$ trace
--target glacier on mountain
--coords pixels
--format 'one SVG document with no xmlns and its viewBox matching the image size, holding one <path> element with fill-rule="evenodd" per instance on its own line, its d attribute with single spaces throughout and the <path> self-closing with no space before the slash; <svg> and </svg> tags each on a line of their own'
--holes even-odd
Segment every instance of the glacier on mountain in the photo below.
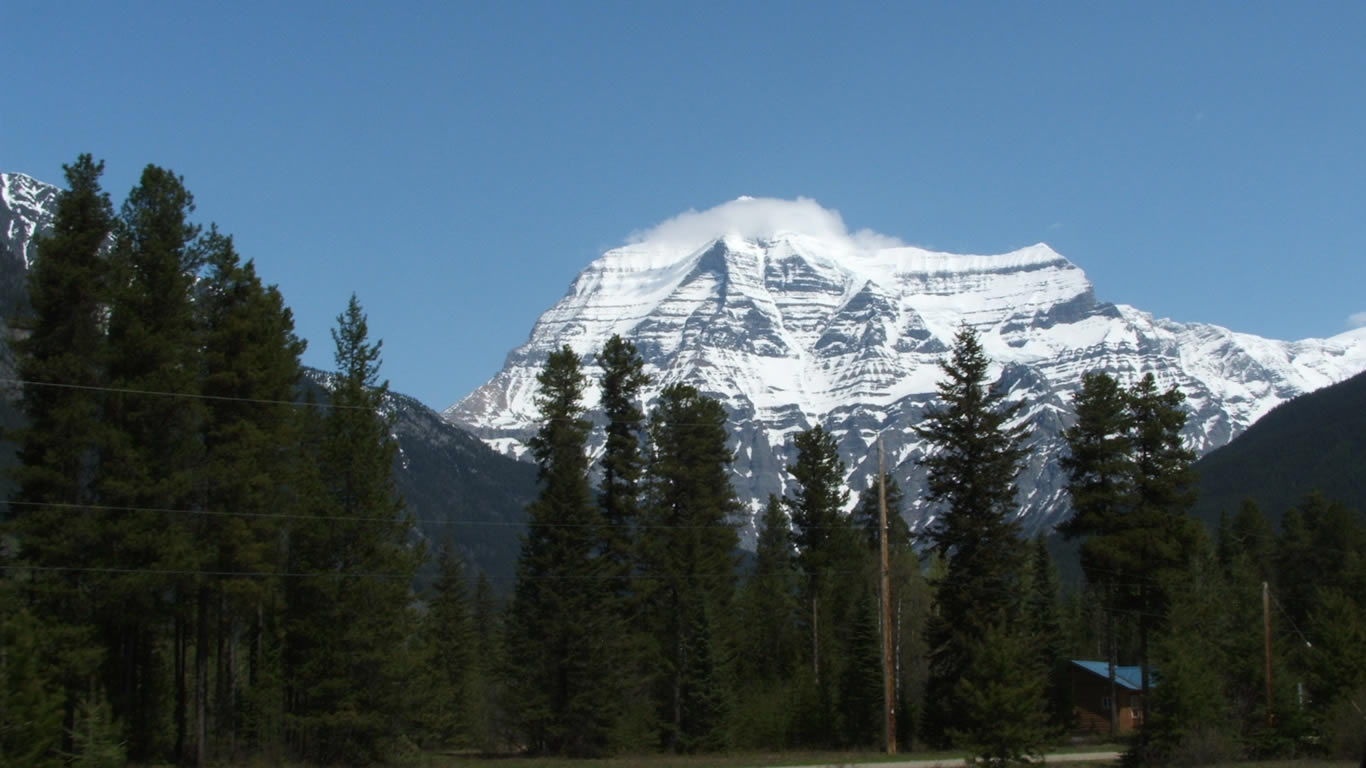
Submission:
<svg viewBox="0 0 1366 768">
<path fill-rule="evenodd" d="M 1366 328 L 1325 339 L 1274 341 L 1207 324 L 1158 319 L 1134 307 L 1100 302 L 1082 270 L 1043 243 L 996 256 L 929 252 L 871 232 L 847 233 L 838 214 L 812 201 L 741 198 L 705 212 L 687 212 L 602 255 L 579 274 L 564 297 L 538 319 L 526 344 L 512 351 L 495 377 L 444 412 L 448 419 L 475 432 L 498 450 L 520 456 L 536 426 L 536 376 L 550 351 L 566 344 L 586 359 L 588 406 L 598 402 L 596 353 L 614 333 L 636 344 L 652 382 L 644 393 L 647 409 L 664 386 L 683 381 L 720 400 L 728 411 L 736 456 L 732 481 L 752 511 L 771 493 L 783 493 L 794 434 L 819 422 L 836 435 L 854 492 L 864 489 L 876 472 L 876 439 L 883 438 L 891 472 L 907 492 L 907 518 L 916 529 L 935 512 L 917 501 L 925 477 L 916 462 L 926 449 L 911 429 L 934 404 L 940 363 L 960 325 L 974 327 L 994 365 L 990 374 L 1033 426 L 1028 464 L 1020 479 L 1021 518 L 1028 533 L 1054 525 L 1067 510 L 1058 458 L 1063 450 L 1061 434 L 1071 420 L 1070 397 L 1086 371 L 1105 370 L 1128 382 L 1151 370 L 1161 386 L 1178 385 L 1188 398 L 1187 444 L 1202 453 L 1226 443 L 1278 403 L 1366 370 Z"/>
</svg>

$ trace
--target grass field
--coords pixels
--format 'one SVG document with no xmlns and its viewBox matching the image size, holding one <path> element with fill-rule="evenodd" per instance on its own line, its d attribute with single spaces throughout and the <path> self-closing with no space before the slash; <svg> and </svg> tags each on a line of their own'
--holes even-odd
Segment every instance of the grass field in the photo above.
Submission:
<svg viewBox="0 0 1366 768">
<path fill-rule="evenodd" d="M 800 752 L 739 753 L 685 756 L 655 754 L 597 759 L 537 758 L 514 756 L 474 756 L 427 753 L 392 764 L 398 768 L 775 768 L 779 766 L 851 766 L 939 759 L 950 760 L 962 757 L 962 752 L 932 752 L 920 751 L 892 756 L 871 752 Z M 1302 759 L 1218 764 L 1204 768 L 1358 768 L 1359 761 L 1334 761 L 1315 759 Z M 1122 750 L 1118 745 L 1089 745 L 1083 747 L 1058 749 L 1057 753 Z M 310 768 L 303 765 L 253 762 L 223 768 Z M 1116 768 L 1116 762 L 1067 762 L 1065 768 Z"/>
<path fill-rule="evenodd" d="M 474 757 L 426 755 L 415 764 L 424 768 L 770 768 L 777 766 L 848 766 L 931 759 L 951 759 L 960 757 L 962 753 L 942 753 L 920 752 L 890 756 L 878 753 L 858 752 L 786 752 L 691 756 L 649 755 L 632 757 L 618 757 L 595 760 L 576 760 L 560 758 Z M 1209 768 L 1357 768 L 1357 761 L 1307 760 L 1233 763 Z M 1115 763 L 1066 763 L 1067 768 L 1114 768 Z M 1106 748 L 1089 747 L 1086 751 L 1101 751 Z"/>
</svg>

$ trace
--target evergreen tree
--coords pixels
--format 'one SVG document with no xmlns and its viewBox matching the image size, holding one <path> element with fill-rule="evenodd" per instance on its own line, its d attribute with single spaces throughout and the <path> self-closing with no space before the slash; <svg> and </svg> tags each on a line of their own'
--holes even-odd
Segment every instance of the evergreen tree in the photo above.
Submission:
<svg viewBox="0 0 1366 768">
<path fill-rule="evenodd" d="M 1037 668 L 1046 680 L 1048 701 L 1048 722 L 1052 738 L 1062 737 L 1071 723 L 1072 711 L 1070 696 L 1069 662 L 1061 613 L 1059 575 L 1043 533 L 1036 537 L 1030 562 L 1031 572 L 1025 610 L 1034 649 Z"/>
<path fill-rule="evenodd" d="M 463 747 L 472 746 L 474 730 L 471 689 L 476 680 L 475 669 L 477 648 L 468 589 L 459 556 L 448 546 L 441 551 L 438 562 L 439 572 L 433 595 L 422 623 L 423 669 L 422 679 L 418 684 L 423 695 L 417 704 L 417 714 L 425 736 L 433 745 Z"/>
<path fill-rule="evenodd" d="M 77 702 L 76 713 L 70 735 L 72 750 L 67 765 L 71 768 L 125 768 L 128 762 L 126 756 L 126 742 L 120 739 L 121 728 L 104 696 L 96 690 L 79 697 Z"/>
<path fill-rule="evenodd" d="M 61 755 L 64 695 L 60 688 L 54 685 L 42 660 L 43 628 L 27 610 L 18 606 L 10 584 L 4 582 L 0 587 L 0 658 L 0 768 L 56 768 L 62 764 Z"/>
<path fill-rule="evenodd" d="M 845 465 L 839 456 L 833 436 L 818 425 L 797 435 L 795 439 L 798 456 L 796 463 L 786 468 L 796 484 L 791 496 L 784 499 L 793 524 L 798 563 L 803 575 L 802 601 L 810 640 L 807 654 L 816 684 L 820 687 L 823 639 L 825 656 L 832 654 L 833 636 L 827 605 L 825 627 L 821 621 L 821 597 L 834 586 L 830 583 L 834 569 L 840 562 L 852 538 L 848 521 L 841 513 L 849 495 L 843 484 Z"/>
<path fill-rule="evenodd" d="M 798 614 L 797 595 L 798 575 L 795 566 L 795 554 L 788 515 L 778 497 L 771 494 L 761 518 L 756 546 L 755 565 L 745 589 L 745 610 L 742 628 L 751 631 L 752 644 L 749 651 L 741 654 L 741 660 L 748 665 L 753 680 L 770 682 L 789 677 L 800 656 L 801 639 L 794 634 Z"/>
<path fill-rule="evenodd" d="M 200 469 L 201 505 L 212 513 L 195 521 L 192 535 L 206 569 L 221 574 L 279 573 L 285 565 L 279 543 L 284 527 L 279 514 L 290 509 L 288 466 L 299 457 L 299 421 L 291 402 L 301 374 L 300 359 L 305 344 L 294 334 L 292 315 L 276 288 L 263 286 L 251 262 L 241 263 L 230 239 L 212 230 L 204 241 L 207 272 L 197 287 L 196 307 L 202 339 L 201 370 L 204 399 L 203 445 L 205 458 Z M 258 653 L 246 653 L 245 664 L 236 664 L 241 645 L 260 633 L 266 607 L 279 590 L 278 579 L 241 576 L 206 577 L 198 582 L 195 637 L 196 729 L 199 763 L 208 758 L 209 734 L 222 734 L 227 745 L 237 733 L 242 689 L 257 679 L 263 660 Z"/>
<path fill-rule="evenodd" d="M 925 531 L 930 543 L 947 558 L 947 573 L 937 587 L 937 611 L 927 631 L 931 654 L 927 698 L 937 707 L 927 714 L 927 736 L 933 741 L 946 741 L 949 725 L 967 734 L 990 725 L 972 721 L 976 711 L 957 695 L 959 683 L 973 670 L 987 669 L 974 659 L 990 629 L 996 625 L 1007 635 L 1017 628 L 1023 555 L 1018 526 L 1014 521 L 1015 482 L 1024 454 L 1021 444 L 1026 428 L 1011 425 L 1021 404 L 1003 405 L 1003 395 L 987 386 L 988 360 L 974 331 L 965 327 L 958 332 L 950 358 L 940 365 L 946 377 L 938 384 L 942 406 L 929 412 L 916 432 L 932 446 L 920 463 L 928 469 L 928 501 L 941 504 L 944 510 Z"/>
<path fill-rule="evenodd" d="M 873 478 L 866 489 L 860 494 L 858 503 L 853 512 L 853 526 L 862 532 L 870 552 L 880 553 L 881 529 L 880 511 L 881 495 L 877 479 Z M 904 495 L 898 483 L 888 474 L 885 478 L 887 517 L 887 524 L 889 531 L 889 553 L 903 553 L 912 550 L 912 536 L 909 526 L 900 512 Z"/>
<path fill-rule="evenodd" d="M 844 593 L 851 605 L 850 611 L 844 612 L 838 635 L 842 658 L 837 700 L 839 741 L 842 746 L 871 748 L 884 742 L 884 698 L 880 607 L 878 589 L 875 585 L 875 569 L 867 567 L 865 577 L 853 583 L 857 591 Z"/>
<path fill-rule="evenodd" d="M 475 583 L 472 599 L 472 638 L 474 663 L 469 673 L 468 697 L 467 704 L 471 729 L 470 735 L 472 744 L 481 751 L 488 752 L 506 748 L 505 736 L 507 719 L 503 706 L 505 699 L 501 671 L 505 665 L 503 653 L 503 620 L 501 608 L 492 586 L 485 573 L 481 571 Z"/>
<path fill-rule="evenodd" d="M 1180 582 L 1208 537 L 1203 527 L 1186 514 L 1195 499 L 1193 469 L 1194 453 L 1184 446 L 1180 433 L 1187 417 L 1180 407 L 1185 397 L 1174 387 L 1160 393 L 1151 372 L 1129 389 L 1127 397 L 1131 437 L 1132 462 L 1126 513 L 1108 557 L 1115 570 L 1128 577 L 1133 586 L 1128 595 L 1128 608 L 1137 612 L 1143 692 L 1147 694 L 1150 688 L 1149 641 L 1152 632 L 1164 624 L 1169 602 L 1166 585 Z"/>
<path fill-rule="evenodd" d="M 962 676 L 953 682 L 952 693 L 960 717 L 949 725 L 949 733 L 954 743 L 973 748 L 979 763 L 989 766 L 1000 766 L 1038 762 L 1050 731 L 1040 699 L 1046 684 L 1037 664 L 1032 662 L 1030 643 L 1003 623 L 988 624 L 980 637 L 970 640 L 969 660 Z"/>
<path fill-rule="evenodd" d="M 411 624 L 409 586 L 422 553 L 409 547 L 410 522 L 393 482 L 395 446 L 389 419 L 378 415 L 384 408 L 388 384 L 379 380 L 381 342 L 369 342 L 367 318 L 354 294 L 333 331 L 337 372 L 318 442 L 312 499 L 315 513 L 291 531 L 290 572 L 308 574 L 289 579 L 286 660 L 291 743 L 300 756 L 323 762 L 367 763 L 385 758 L 401 726 L 405 657 L 401 652 Z"/>
<path fill-rule="evenodd" d="M 1185 514 L 1193 500 L 1193 453 L 1184 447 L 1179 433 L 1185 422 L 1181 393 L 1174 387 L 1161 393 L 1151 373 L 1125 391 L 1108 374 L 1088 373 L 1075 400 L 1079 420 L 1066 434 L 1071 454 L 1062 462 L 1069 475 L 1069 490 L 1074 502 L 1074 516 L 1062 527 L 1067 536 L 1085 536 L 1081 562 L 1090 582 L 1100 586 L 1109 617 L 1108 632 L 1112 672 L 1117 659 L 1114 614 L 1121 610 L 1135 617 L 1139 638 L 1139 654 L 1145 697 L 1149 686 L 1148 642 L 1153 629 L 1161 626 L 1166 616 L 1168 598 L 1164 584 L 1176 582 L 1205 539 L 1202 528 Z M 1118 717 L 1112 707 L 1112 726 Z"/>
<path fill-rule="evenodd" d="M 600 553 L 601 517 L 592 499 L 586 445 L 590 424 L 583 418 L 582 393 L 585 384 L 578 355 L 567 346 L 550 354 L 545 368 L 538 376 L 541 427 L 529 445 L 540 466 L 540 494 L 528 508 L 528 526 L 517 568 L 517 581 L 507 620 L 507 674 L 510 698 L 528 746 L 533 752 L 588 756 L 608 751 L 621 713 L 619 680 L 623 660 L 615 653 L 622 635 L 620 617 L 612 604 L 601 599 L 603 584 L 617 577 Z"/>
<path fill-rule="evenodd" d="M 99 388 L 107 384 L 107 349 L 102 317 L 109 307 L 111 287 L 105 249 L 115 222 L 112 203 L 99 185 L 104 164 L 82 154 L 74 164 L 64 166 L 68 189 L 58 196 L 51 234 L 35 238 L 37 256 L 28 272 L 28 294 L 33 314 L 13 320 L 18 332 L 7 339 L 16 357 L 17 377 L 26 382 L 17 405 L 27 425 L 13 436 L 17 443 L 16 492 L 10 503 L 5 533 L 15 536 L 17 564 L 37 567 L 19 585 L 36 621 L 46 629 L 42 656 L 33 660 L 51 673 L 51 682 L 62 690 L 63 722 L 72 723 L 77 693 L 85 688 L 102 655 L 96 627 L 97 607 L 106 577 L 83 568 L 109 564 L 104 527 L 109 514 L 86 506 L 101 503 L 94 481 L 99 466 L 104 395 Z"/>
<path fill-rule="evenodd" d="M 1277 600 L 1288 619 L 1291 631 L 1308 632 L 1309 646 L 1300 634 L 1293 635 L 1296 666 L 1303 671 L 1306 695 L 1311 703 L 1319 733 L 1335 742 L 1332 725 L 1324 714 L 1355 700 L 1357 705 L 1366 680 L 1361 664 L 1366 646 L 1366 516 L 1313 492 L 1284 514 L 1281 535 L 1276 547 Z"/>
<path fill-rule="evenodd" d="M 1239 749 L 1240 736 L 1236 713 L 1239 702 L 1230 687 L 1233 669 L 1243 655 L 1253 663 L 1238 670 L 1245 688 L 1249 682 L 1261 699 L 1261 635 L 1246 630 L 1259 625 L 1255 616 L 1237 616 L 1232 604 L 1253 602 L 1236 593 L 1230 593 L 1212 558 L 1202 558 L 1182 583 L 1171 585 L 1172 615 L 1170 624 L 1155 643 L 1153 660 L 1162 674 L 1162 684 L 1153 689 L 1150 699 L 1146 698 L 1142 736 L 1125 756 L 1128 764 L 1169 765 L 1175 763 L 1230 762 L 1244 757 Z M 1239 627 L 1235 621 L 1249 621 Z M 1245 636 L 1253 642 L 1240 642 Z M 1264 707 L 1258 707 L 1264 719 Z"/>
<path fill-rule="evenodd" d="M 719 619 L 732 610 L 738 537 L 729 518 L 740 509 L 727 472 L 733 456 L 727 448 L 726 413 L 719 403 L 687 385 L 674 384 L 664 388 L 649 421 L 650 457 L 646 478 L 646 516 L 648 535 L 641 538 L 639 553 L 642 598 L 648 623 L 657 644 L 658 675 L 655 690 L 664 747 L 681 753 L 720 748 L 725 712 L 723 659 L 729 657 Z"/>
<path fill-rule="evenodd" d="M 736 703 L 730 742 L 736 748 L 786 748 L 791 722 L 788 691 L 800 660 L 803 643 L 798 627 L 798 578 L 789 520 L 781 500 L 771 493 L 759 523 L 754 566 L 739 594 L 734 619 L 737 639 L 734 692 Z"/>
<path fill-rule="evenodd" d="M 848 491 L 843 485 L 845 466 L 839 455 L 833 435 L 818 425 L 796 435 L 794 442 L 798 452 L 797 462 L 786 467 L 796 484 L 792 496 L 785 499 L 795 531 L 794 539 L 798 550 L 798 562 L 808 577 L 817 577 L 835 561 L 848 521 L 841 512 L 848 499 Z"/>
<path fill-rule="evenodd" d="M 640 482 L 645 460 L 640 446 L 644 427 L 644 415 L 638 402 L 641 388 L 649 383 L 649 377 L 644 374 L 642 359 L 632 344 L 615 335 L 604 346 L 599 359 L 603 371 L 601 406 L 607 420 L 604 453 L 600 462 L 602 477 L 599 497 L 605 529 L 603 554 L 620 570 L 619 581 L 613 587 L 618 594 L 626 594 L 634 546 L 632 538 L 640 512 Z"/>
<path fill-rule="evenodd" d="M 787 468 L 796 483 L 792 496 L 784 501 L 791 511 L 802 576 L 801 604 L 809 640 L 807 655 L 812 684 L 805 699 L 802 729 L 807 743 L 814 746 L 841 746 L 852 731 L 843 727 L 840 713 L 845 707 L 875 694 L 881 699 L 880 682 L 870 691 L 841 685 L 863 677 L 847 668 L 864 662 L 880 648 L 875 633 L 870 639 L 857 631 L 877 602 L 877 592 L 872 587 L 874 562 L 844 509 L 849 494 L 844 485 L 844 463 L 839 457 L 833 436 L 818 425 L 796 436 L 797 462 Z"/>
<path fill-rule="evenodd" d="M 1068 488 L 1073 515 L 1058 528 L 1069 538 L 1087 536 L 1110 529 L 1123 508 L 1129 493 L 1127 483 L 1131 480 L 1130 433 L 1126 395 L 1117 380 L 1104 372 L 1089 372 L 1083 376 L 1082 385 L 1072 399 L 1077 421 L 1064 434 L 1069 450 L 1059 463 L 1069 476 Z M 1099 570 L 1087 574 L 1093 583 L 1100 583 L 1102 574 Z"/>
<path fill-rule="evenodd" d="M 202 461 L 203 400 L 199 399 L 199 340 L 196 332 L 193 286 L 202 262 L 200 228 L 188 221 L 195 204 L 181 177 L 150 164 L 123 204 L 110 257 L 114 282 L 108 319 L 109 385 L 102 418 L 107 429 L 95 485 L 104 503 L 119 510 L 105 518 L 105 551 L 117 554 L 108 564 L 114 568 L 104 583 L 106 609 L 101 620 L 107 649 L 106 674 L 113 714 L 129 728 L 128 756 L 144 760 L 167 752 L 183 760 L 188 744 L 189 654 L 201 557 L 193 542 L 194 518 L 165 512 L 197 507 L 197 471 Z M 160 670 L 167 645 L 173 658 L 169 692 Z M 173 742 L 165 742 L 166 723 L 173 724 Z"/>
<path fill-rule="evenodd" d="M 1090 372 L 1083 376 L 1082 386 L 1073 399 L 1077 422 L 1064 433 L 1070 451 L 1059 462 L 1069 476 L 1068 489 L 1074 514 L 1058 528 L 1068 538 L 1085 537 L 1081 550 L 1081 564 L 1089 583 L 1096 586 L 1105 616 L 1103 650 L 1107 663 L 1110 691 L 1110 731 L 1115 734 L 1119 728 L 1119 691 L 1116 677 L 1118 643 L 1115 614 L 1120 596 L 1118 590 L 1128 588 L 1114 549 L 1103 535 L 1117 530 L 1130 492 L 1128 484 L 1133 478 L 1127 396 L 1117 380 L 1104 372 Z"/>
</svg>

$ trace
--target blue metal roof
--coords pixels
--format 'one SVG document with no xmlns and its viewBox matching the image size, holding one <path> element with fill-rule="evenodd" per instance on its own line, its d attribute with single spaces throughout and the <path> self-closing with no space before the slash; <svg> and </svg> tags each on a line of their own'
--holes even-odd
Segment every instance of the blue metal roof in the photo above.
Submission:
<svg viewBox="0 0 1366 768">
<path fill-rule="evenodd" d="M 1141 691 L 1141 667 L 1136 666 L 1116 666 L 1115 671 L 1116 684 L 1133 691 Z M 1104 661 L 1072 660 L 1071 663 L 1080 667 L 1103 679 L 1109 679 L 1108 663 Z M 1150 684 L 1154 684 L 1154 681 L 1150 680 Z"/>
</svg>

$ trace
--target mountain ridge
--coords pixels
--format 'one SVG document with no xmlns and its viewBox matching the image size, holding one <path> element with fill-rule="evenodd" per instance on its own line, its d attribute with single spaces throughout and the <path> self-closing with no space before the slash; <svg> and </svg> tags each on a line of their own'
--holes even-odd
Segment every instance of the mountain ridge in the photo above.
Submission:
<svg viewBox="0 0 1366 768">
<path fill-rule="evenodd" d="M 730 415 L 736 461 L 732 479 L 753 513 L 769 494 L 785 490 L 782 467 L 793 460 L 791 437 L 818 422 L 837 435 L 852 490 L 862 489 L 875 472 L 870 458 L 879 435 L 885 443 L 892 473 L 915 500 L 924 478 L 915 462 L 926 450 L 909 429 L 935 401 L 940 362 L 960 325 L 976 329 L 993 364 L 990 375 L 1011 399 L 1026 402 L 1025 418 L 1035 426 L 1029 461 L 1020 486 L 1026 531 L 1047 529 L 1066 512 L 1060 470 L 1061 434 L 1071 420 L 1070 396 L 1087 370 L 1105 370 L 1128 382 L 1151 370 L 1163 387 L 1178 385 L 1188 396 L 1187 444 L 1202 454 L 1226 443 L 1279 403 L 1366 369 L 1366 330 L 1351 331 L 1329 338 L 1285 342 L 1239 333 L 1216 325 L 1159 319 L 1135 307 L 1101 301 L 1082 269 L 1043 243 L 999 255 L 945 254 L 905 245 L 892 238 L 843 233 L 836 213 L 820 221 L 821 235 L 800 234 L 782 226 L 732 226 L 748 205 L 765 205 L 765 216 L 781 219 L 782 201 L 741 200 L 696 215 L 692 225 L 710 216 L 720 222 L 720 233 L 690 226 L 691 241 L 654 232 L 597 258 L 576 277 L 563 298 L 539 317 L 526 343 L 510 352 L 502 371 L 442 413 L 505 453 L 520 455 L 535 423 L 535 374 L 548 352 L 566 343 L 583 357 L 589 380 L 584 403 L 597 405 L 596 352 L 614 332 L 636 344 L 654 381 L 643 394 L 648 406 L 664 385 L 684 381 L 721 400 Z M 914 527 L 922 526 L 935 511 L 914 500 L 905 512 Z M 790 220 L 813 219 L 806 209 L 789 213 Z"/>
</svg>

